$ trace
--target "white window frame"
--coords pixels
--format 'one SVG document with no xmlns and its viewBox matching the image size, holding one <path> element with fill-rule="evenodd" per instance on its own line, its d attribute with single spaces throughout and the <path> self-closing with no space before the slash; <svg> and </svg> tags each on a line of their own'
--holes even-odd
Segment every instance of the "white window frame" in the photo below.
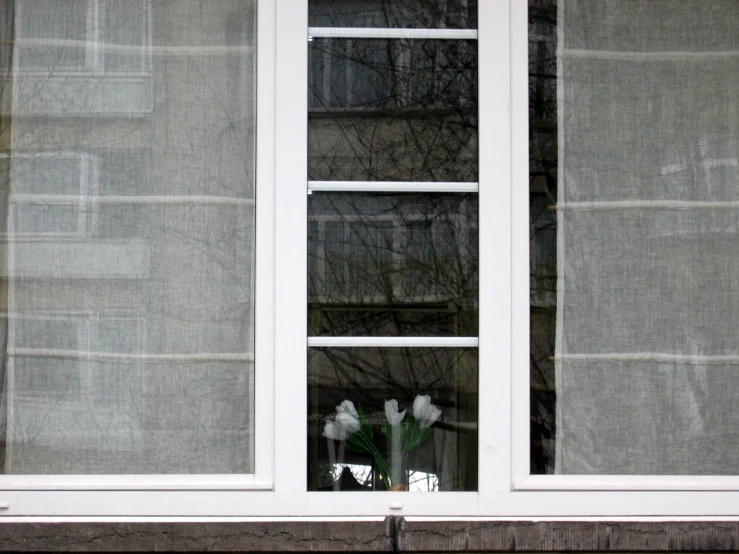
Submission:
<svg viewBox="0 0 739 554">
<path fill-rule="evenodd" d="M 578 511 L 569 515 L 617 516 L 627 509 L 626 515 L 665 516 L 691 515 L 700 516 L 739 516 L 739 476 L 631 475 L 532 475 L 529 470 L 530 451 L 529 434 L 530 417 L 529 390 L 529 260 L 528 255 L 529 245 L 528 208 L 529 204 L 528 169 L 528 37 L 527 30 L 528 16 L 526 2 L 511 1 L 512 56 L 511 78 L 512 82 L 511 112 L 512 128 L 512 206 L 513 216 L 512 301 L 513 358 L 512 362 L 513 430 L 511 439 L 512 479 L 512 490 L 520 493 L 544 491 L 561 498 L 575 496 L 579 505 Z M 604 505 L 597 509 L 591 507 L 591 500 Z"/>
<path fill-rule="evenodd" d="M 0 516 L 37 516 L 97 514 L 136 515 L 174 515 L 170 505 L 178 502 L 177 495 L 209 490 L 207 505 L 192 505 L 177 515 L 216 514 L 220 512 L 218 497 L 225 491 L 264 491 L 273 489 L 273 466 L 274 425 L 272 397 L 274 381 L 273 370 L 274 335 L 272 322 L 274 318 L 274 227 L 269 214 L 274 213 L 274 155 L 275 149 L 274 118 L 275 16 L 273 2 L 259 0 L 258 21 L 258 80 L 257 118 L 260 123 L 257 130 L 257 157 L 260 161 L 256 176 L 257 184 L 256 213 L 267 215 L 256 219 L 257 255 L 255 282 L 259 293 L 256 298 L 255 319 L 261 323 L 255 326 L 254 353 L 254 410 L 256 415 L 254 430 L 254 473 L 235 475 L 0 475 Z M 10 258 L 8 267 L 13 268 L 13 246 L 2 253 Z M 119 508 L 112 507 L 120 494 L 126 496 Z M 146 506 L 156 497 L 163 502 L 154 506 Z M 58 501 L 65 505 L 59 510 L 54 506 Z M 245 349 L 250 344 L 245 337 Z M 85 505 L 88 498 L 93 505 Z M 156 196 L 153 201 L 163 200 Z M 88 0 L 96 3 L 101 0 Z"/>
<path fill-rule="evenodd" d="M 190 516 L 240 517 L 381 518 L 389 514 L 420 518 L 470 519 L 551 518 L 719 517 L 739 519 L 739 478 L 733 477 L 533 476 L 529 474 L 529 377 L 528 76 L 528 4 L 522 0 L 479 0 L 479 84 L 481 101 L 479 113 L 479 207 L 480 264 L 479 319 L 479 491 L 473 492 L 415 493 L 383 492 L 307 492 L 307 267 L 307 197 L 308 31 L 307 0 L 259 0 L 258 70 L 257 193 L 256 418 L 256 473 L 250 476 L 26 477 L 0 476 L 0 506 L 7 520 L 17 516 L 61 517 L 90 515 L 179 518 Z M 314 184 L 314 191 L 334 185 Z"/>
</svg>

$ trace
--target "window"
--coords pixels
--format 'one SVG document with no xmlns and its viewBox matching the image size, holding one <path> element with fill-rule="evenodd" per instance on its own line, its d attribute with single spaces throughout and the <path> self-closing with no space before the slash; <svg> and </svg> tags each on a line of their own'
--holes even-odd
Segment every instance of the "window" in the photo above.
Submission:
<svg viewBox="0 0 739 554">
<path fill-rule="evenodd" d="M 387 38 L 393 26 L 362 27 L 369 5 L 340 3 L 309 2 L 309 25 L 327 20 L 327 27 L 309 27 L 308 198 L 309 295 L 308 300 L 309 490 L 386 490 L 469 491 L 477 489 L 477 319 L 477 187 L 477 30 L 465 28 L 468 11 L 476 11 L 475 5 L 449 5 L 445 15 L 453 15 L 463 29 L 435 28 L 432 6 L 409 2 L 406 25 L 422 32 Z M 398 6 L 383 5 L 385 13 L 398 11 Z"/>
<path fill-rule="evenodd" d="M 739 183 L 736 98 L 732 91 L 736 70 L 736 35 L 728 25 L 739 17 L 735 2 L 640 3 L 634 14 L 621 1 L 605 6 L 587 2 L 534 2 L 530 12 L 531 207 L 533 250 L 531 256 L 531 386 L 532 390 L 531 473 L 559 476 L 679 476 L 686 487 L 700 483 L 695 476 L 723 476 L 736 487 L 739 464 L 736 454 L 737 343 L 727 322 L 734 320 L 736 205 Z"/>
<path fill-rule="evenodd" d="M 0 378 L 0 501 L 9 517 L 372 517 L 499 518 L 738 517 L 739 495 L 735 449 L 734 247 L 737 174 L 737 3 L 729 0 L 528 0 L 221 0 L 0 0 L 0 62 L 0 305 Z M 365 423 L 337 430 L 340 413 Z M 372 441 L 364 451 L 351 442 L 355 432 Z"/>
</svg>

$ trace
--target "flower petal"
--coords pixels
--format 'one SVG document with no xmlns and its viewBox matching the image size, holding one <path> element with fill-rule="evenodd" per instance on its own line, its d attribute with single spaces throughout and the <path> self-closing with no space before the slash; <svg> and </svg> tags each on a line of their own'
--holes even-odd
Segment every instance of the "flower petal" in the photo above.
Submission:
<svg viewBox="0 0 739 554">
<path fill-rule="evenodd" d="M 413 407 L 413 416 L 418 420 L 423 419 L 428 410 L 428 408 L 431 404 L 431 399 L 429 395 L 417 395 L 414 400 Z"/>
<path fill-rule="evenodd" d="M 397 425 L 404 419 L 406 412 L 404 409 L 403 412 L 398 413 L 398 404 L 397 400 L 393 399 L 385 402 L 385 415 L 387 420 L 390 425 Z"/>
<path fill-rule="evenodd" d="M 359 418 L 358 413 L 352 401 L 348 400 L 342 401 L 340 405 L 336 407 L 337 413 L 347 413 L 351 415 L 357 419 Z"/>
<path fill-rule="evenodd" d="M 334 423 L 336 422 L 328 421 L 325 426 L 322 434 L 329 439 L 334 440 L 345 440 L 347 436 L 346 430 L 342 427 Z"/>
<path fill-rule="evenodd" d="M 336 417 L 336 425 L 342 428 L 347 436 L 360 430 L 361 425 L 358 419 L 347 412 L 339 412 Z"/>
</svg>

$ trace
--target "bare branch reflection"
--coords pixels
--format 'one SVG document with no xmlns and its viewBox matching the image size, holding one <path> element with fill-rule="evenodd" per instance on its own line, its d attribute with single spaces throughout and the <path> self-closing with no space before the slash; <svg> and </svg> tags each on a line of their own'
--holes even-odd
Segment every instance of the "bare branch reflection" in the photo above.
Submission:
<svg viewBox="0 0 739 554">
<path fill-rule="evenodd" d="M 478 336 L 478 202 L 475 193 L 340 193 L 314 192 L 309 199 L 309 334 L 320 336 L 426 336 L 431 337 Z M 313 39 L 310 48 L 309 176 L 311 180 L 477 182 L 477 43 L 470 40 Z M 327 417 L 342 400 L 351 399 L 365 411 L 373 424 L 380 425 L 385 400 L 396 399 L 407 410 L 417 394 L 428 394 L 445 415 L 434 426 L 431 440 L 415 452 L 409 469 L 431 480 L 438 490 L 475 490 L 477 486 L 477 350 L 457 348 L 326 348 L 309 350 L 309 394 L 310 488 L 334 490 L 337 472 L 325 470 L 330 459 L 327 439 L 320 434 Z M 442 26 L 427 19 L 448 16 L 433 12 L 430 3 L 409 2 L 385 12 L 385 2 L 352 3 L 316 2 L 313 6 L 314 25 Z M 350 451 L 344 461 L 355 467 L 354 477 L 341 476 L 341 489 L 381 488 L 376 473 L 356 471 L 356 467 L 374 462 Z M 377 448 L 384 452 L 389 447 L 377 436 Z M 367 482 L 356 483 L 357 475 L 369 475 Z M 471 22 L 464 14 L 457 24 L 463 26 Z M 341 12 L 341 7 L 351 5 L 355 12 Z M 454 11 L 464 3 L 446 3 Z M 386 13 L 398 17 L 388 24 Z"/>
<path fill-rule="evenodd" d="M 356 336 L 477 336 L 477 202 L 475 194 L 451 194 L 313 193 L 309 202 L 309 331 L 311 335 Z"/>
<path fill-rule="evenodd" d="M 427 0 L 354 0 L 350 2 L 346 0 L 312 0 L 309 5 L 309 24 L 314 27 L 329 26 L 333 27 L 428 28 L 477 28 L 477 0 L 446 0 L 442 2 L 431 2 Z"/>
<path fill-rule="evenodd" d="M 429 441 L 413 453 L 409 469 L 434 475 L 438 478 L 439 490 L 477 490 L 477 426 L 478 362 L 476 349 L 439 348 L 323 348 L 309 350 L 309 399 L 312 416 L 309 421 L 309 453 L 313 461 L 309 471 L 310 488 L 314 490 L 329 487 L 330 481 L 322 470 L 328 458 L 326 438 L 320 435 L 326 418 L 343 399 L 352 399 L 368 416 L 371 423 L 379 426 L 382 419 L 385 399 L 398 399 L 401 409 L 410 409 L 416 394 L 428 394 L 442 411 L 442 420 L 435 424 Z M 372 465 L 372 460 L 361 454 L 347 452 L 345 461 Z M 380 451 L 387 452 L 389 445 L 377 435 L 376 442 Z M 371 485 L 383 490 L 378 483 Z"/>
<path fill-rule="evenodd" d="M 557 253 L 556 213 L 552 208 L 557 202 L 557 98 L 556 94 L 557 62 L 556 57 L 557 35 L 557 6 L 555 0 L 529 0 L 529 113 L 530 131 L 529 135 L 530 177 L 529 183 L 530 205 L 530 385 L 531 404 L 530 469 L 532 473 L 554 473 L 555 417 L 556 400 L 554 362 L 556 305 Z"/>
<path fill-rule="evenodd" d="M 313 39 L 310 50 L 309 180 L 457 181 L 472 182 L 477 180 L 477 47 L 476 41 L 443 40 Z"/>
</svg>

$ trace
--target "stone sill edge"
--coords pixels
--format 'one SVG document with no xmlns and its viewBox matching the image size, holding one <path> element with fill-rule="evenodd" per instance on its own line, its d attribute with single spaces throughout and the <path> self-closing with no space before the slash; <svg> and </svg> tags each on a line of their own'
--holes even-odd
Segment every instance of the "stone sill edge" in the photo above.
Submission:
<svg viewBox="0 0 739 554">
<path fill-rule="evenodd" d="M 355 552 L 683 552 L 722 552 L 739 550 L 739 521 L 524 521 L 406 520 L 401 517 L 389 517 L 382 521 L 299 521 L 199 522 L 80 522 L 16 522 L 0 523 L 0 552 Z"/>
</svg>

